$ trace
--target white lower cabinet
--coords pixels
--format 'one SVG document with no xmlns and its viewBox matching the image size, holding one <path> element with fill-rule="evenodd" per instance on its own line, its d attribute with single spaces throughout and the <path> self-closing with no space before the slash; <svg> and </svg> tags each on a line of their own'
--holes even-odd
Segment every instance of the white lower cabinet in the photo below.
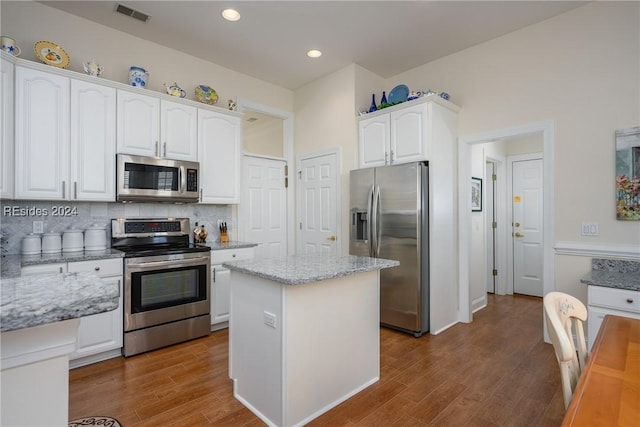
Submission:
<svg viewBox="0 0 640 427">
<path fill-rule="evenodd" d="M 250 259 L 254 258 L 254 247 L 248 248 L 213 250 L 211 254 L 212 273 L 211 274 L 211 329 L 215 330 L 224 328 L 228 326 L 230 310 L 230 288 L 231 284 L 230 277 L 230 270 L 220 265 L 225 262 L 232 261 Z"/>
<path fill-rule="evenodd" d="M 632 318 L 640 318 L 640 292 L 636 291 L 612 288 L 590 285 L 588 288 L 588 316 L 587 320 L 588 326 L 588 349 L 590 352 L 593 345 L 605 315 L 614 315 Z"/>
<path fill-rule="evenodd" d="M 93 272 L 106 282 L 119 283 L 120 293 L 118 308 L 112 311 L 97 314 L 80 318 L 75 351 L 70 354 L 70 367 L 74 368 L 103 360 L 120 355 L 123 342 L 123 290 L 122 286 L 123 272 L 123 263 L 121 258 L 64 263 L 48 264 L 29 266 L 21 269 L 21 276 L 48 273 L 62 273 Z"/>
</svg>

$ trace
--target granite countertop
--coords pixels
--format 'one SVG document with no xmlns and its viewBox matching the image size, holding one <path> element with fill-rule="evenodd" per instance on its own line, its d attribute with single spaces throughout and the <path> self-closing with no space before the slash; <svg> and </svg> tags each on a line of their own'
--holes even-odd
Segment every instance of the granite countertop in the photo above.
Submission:
<svg viewBox="0 0 640 427">
<path fill-rule="evenodd" d="M 6 278 L 19 277 L 21 267 L 44 264 L 59 263 L 96 260 L 114 258 L 122 258 L 125 254 L 119 250 L 111 249 L 104 250 L 71 252 L 61 252 L 53 254 L 25 255 L 6 255 L 1 258 L 0 275 L 3 279 Z"/>
<path fill-rule="evenodd" d="M 47 324 L 56 322 L 110 311 L 118 308 L 120 292 L 118 282 L 106 282 L 93 273 L 60 273 L 58 274 L 44 274 L 10 278 L 1 278 L 0 283 L 1 298 L 0 317 L 0 332 L 4 332 Z"/>
<path fill-rule="evenodd" d="M 212 251 L 218 250 L 235 249 L 254 247 L 258 245 L 256 243 L 252 243 L 235 241 L 228 241 L 230 242 L 222 243 L 218 242 L 206 243 L 206 245 L 210 247 Z"/>
<path fill-rule="evenodd" d="M 393 267 L 400 265 L 399 261 L 349 255 L 345 256 L 309 254 L 272 259 L 257 259 L 226 262 L 222 265 L 232 270 L 256 276 L 289 285 L 296 285 L 351 275 Z"/>
<path fill-rule="evenodd" d="M 581 283 L 590 285 L 636 291 L 640 291 L 640 262 L 627 260 L 599 259 L 592 259 L 592 268 L 591 272 L 582 278 Z"/>
</svg>

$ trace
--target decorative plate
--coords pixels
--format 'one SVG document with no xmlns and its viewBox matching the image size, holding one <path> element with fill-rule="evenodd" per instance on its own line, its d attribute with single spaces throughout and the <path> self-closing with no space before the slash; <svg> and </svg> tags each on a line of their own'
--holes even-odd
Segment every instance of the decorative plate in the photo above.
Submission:
<svg viewBox="0 0 640 427">
<path fill-rule="evenodd" d="M 70 59 L 67 53 L 58 45 L 49 41 L 39 41 L 35 43 L 34 48 L 36 56 L 45 64 L 61 68 L 65 68 L 70 64 Z"/>
<path fill-rule="evenodd" d="M 198 85 L 195 89 L 195 96 L 197 100 L 203 103 L 211 105 L 216 104 L 218 100 L 218 96 L 215 90 L 209 86 L 203 85 Z"/>
<path fill-rule="evenodd" d="M 388 103 L 395 104 L 407 101 L 409 93 L 409 89 L 405 84 L 401 84 L 394 87 L 389 94 L 388 99 Z"/>
</svg>

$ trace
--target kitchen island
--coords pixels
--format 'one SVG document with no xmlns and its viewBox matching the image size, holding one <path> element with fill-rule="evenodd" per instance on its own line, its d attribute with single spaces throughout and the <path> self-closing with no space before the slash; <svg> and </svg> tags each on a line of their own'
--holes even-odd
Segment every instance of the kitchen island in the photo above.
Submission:
<svg viewBox="0 0 640 427">
<path fill-rule="evenodd" d="M 266 423 L 275 426 L 303 425 L 379 380 L 380 353 L 379 342 L 379 270 L 400 265 L 398 261 L 352 256 L 301 255 L 279 259 L 258 259 L 230 262 L 222 264 L 231 270 L 231 300 L 229 372 L 234 384 L 234 396 Z"/>
<path fill-rule="evenodd" d="M 68 382 L 69 354 L 74 351 L 80 317 L 111 311 L 118 307 L 120 290 L 118 284 L 105 282 L 93 273 L 60 273 L 19 277 L 2 277 L 0 281 L 1 303 L 0 319 L 1 363 L 1 425 L 21 426 L 68 425 Z"/>
</svg>

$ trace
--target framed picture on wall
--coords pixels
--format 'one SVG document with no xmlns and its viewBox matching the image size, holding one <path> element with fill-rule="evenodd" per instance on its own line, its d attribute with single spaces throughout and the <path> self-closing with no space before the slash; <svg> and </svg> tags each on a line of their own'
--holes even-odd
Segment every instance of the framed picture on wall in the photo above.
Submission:
<svg viewBox="0 0 640 427">
<path fill-rule="evenodd" d="M 482 212 L 482 179 L 480 178 L 472 177 L 471 188 L 471 206 L 473 212 Z"/>
</svg>

